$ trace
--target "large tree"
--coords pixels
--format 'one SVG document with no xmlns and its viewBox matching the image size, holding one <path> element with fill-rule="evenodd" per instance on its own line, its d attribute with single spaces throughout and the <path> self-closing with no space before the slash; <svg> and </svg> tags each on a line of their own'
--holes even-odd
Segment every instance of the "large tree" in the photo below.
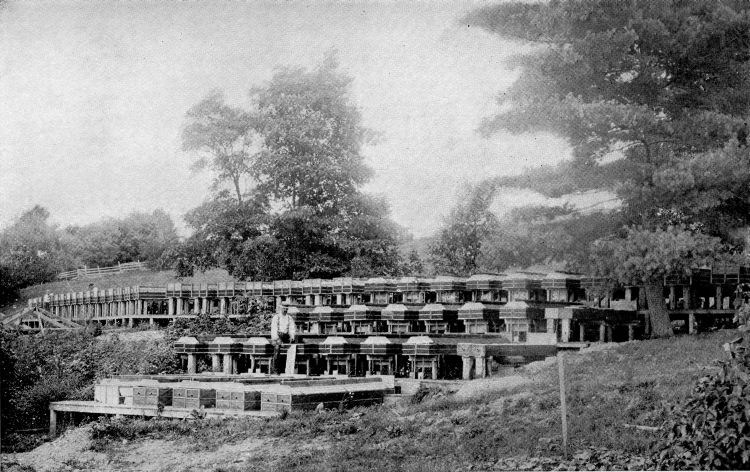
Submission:
<svg viewBox="0 0 750 472">
<path fill-rule="evenodd" d="M 332 277 L 344 274 L 387 274 L 399 271 L 400 259 L 396 249 L 400 235 L 399 229 L 388 217 L 389 209 L 382 200 L 363 194 L 359 188 L 371 175 L 361 151 L 372 132 L 363 126 L 359 110 L 350 97 L 351 78 L 339 70 L 335 56 L 330 55 L 314 70 L 299 68 L 280 68 L 265 85 L 251 89 L 252 113 L 221 108 L 223 114 L 247 118 L 253 124 L 244 131 L 253 135 L 259 146 L 256 153 L 243 157 L 243 172 L 254 180 L 254 188 L 235 203 L 226 191 L 220 192 L 188 214 L 186 219 L 196 233 L 174 254 L 178 262 L 193 258 L 195 267 L 204 268 L 211 265 L 227 268 L 235 277 L 258 279 Z M 234 120 L 223 122 L 217 120 L 208 135 L 229 136 L 231 142 L 247 142 L 233 126 Z"/>
<path fill-rule="evenodd" d="M 493 181 L 487 180 L 474 185 L 469 185 L 460 192 L 457 204 L 452 208 L 436 238 L 429 247 L 430 261 L 437 272 L 463 276 L 472 274 L 478 270 L 483 243 L 490 234 L 496 229 L 497 219 L 490 207 L 495 197 L 497 188 Z"/>
<path fill-rule="evenodd" d="M 571 270 L 584 270 L 589 262 L 590 243 L 598 239 L 609 235 L 621 226 L 619 215 L 600 211 L 583 213 L 570 205 L 552 207 L 544 206 L 533 206 L 516 208 L 499 218 L 498 222 L 482 241 L 481 254 L 479 260 L 480 268 L 487 271 L 498 272 L 512 267 L 520 268 L 536 265 L 541 265 Z"/>
<path fill-rule="evenodd" d="M 188 110 L 182 132 L 182 148 L 196 156 L 192 166 L 196 170 L 208 168 L 214 172 L 213 188 L 218 191 L 224 183 L 230 183 L 238 203 L 242 203 L 246 189 L 242 187 L 243 178 L 248 178 L 252 169 L 253 158 L 258 150 L 258 137 L 254 130 L 257 126 L 257 116 L 240 108 L 228 105 L 222 91 L 214 90 L 199 102 Z"/>
<path fill-rule="evenodd" d="M 0 299 L 5 300 L 12 299 L 20 288 L 53 280 L 55 275 L 66 268 L 70 261 L 60 239 L 57 227 L 49 222 L 49 212 L 44 208 L 37 205 L 20 216 L 0 233 Z"/>
<path fill-rule="evenodd" d="M 371 177 L 371 170 L 365 165 L 361 147 L 372 133 L 362 125 L 359 109 L 351 101 L 349 91 L 352 79 L 339 71 L 335 55 L 331 54 L 312 72 L 301 68 L 283 68 L 278 70 L 266 86 L 253 89 L 253 99 L 258 108 L 264 147 L 253 168 L 254 173 L 268 193 L 291 209 L 308 206 L 319 212 L 336 210 L 336 206 L 353 193 Z"/>
<path fill-rule="evenodd" d="M 620 244 L 620 251 L 652 250 L 658 265 L 651 267 L 650 281 L 670 265 L 670 260 L 656 248 L 635 246 L 630 239 L 645 231 L 653 234 L 645 241 L 656 241 L 669 226 L 680 225 L 692 234 L 715 235 L 739 248 L 742 243 L 737 230 L 750 224 L 750 155 L 747 145 L 747 124 L 750 105 L 750 7 L 747 2 L 727 0 L 637 0 L 626 2 L 607 0 L 557 0 L 546 3 L 511 3 L 482 8 L 465 19 L 508 39 L 530 43 L 528 52 L 515 58 L 522 71 L 519 80 L 499 98 L 504 110 L 484 123 L 483 132 L 490 134 L 502 129 L 517 133 L 548 131 L 566 137 L 573 150 L 573 159 L 545 172 L 505 184 L 529 186 L 547 195 L 578 190 L 602 189 L 614 192 L 622 202 L 621 214 L 625 226 L 640 228 L 611 244 Z M 626 276 L 613 271 L 610 275 L 625 283 Z"/>
<path fill-rule="evenodd" d="M 122 218 L 110 218 L 87 225 L 66 227 L 59 235 L 76 266 L 110 266 L 118 263 L 138 261 L 156 262 L 166 250 L 177 243 L 178 238 L 175 226 L 171 217 L 160 208 L 150 213 L 142 212 L 133 212 Z"/>
</svg>

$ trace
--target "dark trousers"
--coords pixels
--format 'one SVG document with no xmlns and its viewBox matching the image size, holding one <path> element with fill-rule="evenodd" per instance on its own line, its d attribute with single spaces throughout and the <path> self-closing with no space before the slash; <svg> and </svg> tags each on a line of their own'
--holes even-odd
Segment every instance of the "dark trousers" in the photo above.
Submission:
<svg viewBox="0 0 750 472">
<path fill-rule="evenodd" d="M 290 337 L 288 333 L 279 333 L 279 339 L 276 341 L 274 341 L 274 350 L 273 357 L 271 365 L 271 374 L 276 374 L 280 373 L 280 368 L 279 363 L 281 344 L 290 343 Z"/>
</svg>

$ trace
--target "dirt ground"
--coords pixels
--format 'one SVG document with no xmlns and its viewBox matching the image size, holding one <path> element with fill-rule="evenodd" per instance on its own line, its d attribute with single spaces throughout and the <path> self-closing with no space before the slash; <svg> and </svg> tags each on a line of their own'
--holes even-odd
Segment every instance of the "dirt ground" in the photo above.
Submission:
<svg viewBox="0 0 750 472">
<path fill-rule="evenodd" d="M 242 466 L 260 458 L 267 460 L 290 448 L 321 450 L 327 446 L 322 442 L 314 441 L 303 444 L 289 444 L 288 440 L 279 438 L 259 439 L 250 439 L 233 444 L 225 445 L 213 451 L 193 450 L 187 441 L 170 441 L 146 439 L 131 442 L 125 441 L 104 453 L 91 451 L 90 428 L 88 425 L 66 431 L 62 436 L 27 453 L 13 454 L 3 454 L 2 462 L 5 466 L 1 470 L 16 471 L 26 471 L 30 468 L 37 472 L 79 471 L 83 470 L 102 471 L 132 471 L 155 472 L 188 471 L 203 471 L 229 467 L 234 468 Z"/>
</svg>

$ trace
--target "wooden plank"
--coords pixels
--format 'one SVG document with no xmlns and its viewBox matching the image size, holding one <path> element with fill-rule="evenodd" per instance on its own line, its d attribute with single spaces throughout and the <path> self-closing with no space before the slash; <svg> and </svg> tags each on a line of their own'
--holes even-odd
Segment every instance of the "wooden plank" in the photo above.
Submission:
<svg viewBox="0 0 750 472">
<path fill-rule="evenodd" d="M 297 344 L 292 344 L 287 348 L 286 359 L 285 374 L 293 374 L 294 372 L 296 362 Z"/>
<path fill-rule="evenodd" d="M 62 401 L 50 403 L 50 417 L 53 412 L 72 412 L 98 414 L 106 414 L 132 416 L 145 416 L 150 417 L 159 416 L 173 418 L 185 418 L 191 415 L 192 409 L 175 408 L 171 406 L 164 407 L 161 411 L 156 407 L 141 406 L 109 405 L 99 403 L 92 401 Z M 203 410 L 207 417 L 242 416 L 271 417 L 278 416 L 269 411 L 264 412 L 252 410 L 233 410 L 213 408 Z"/>
</svg>

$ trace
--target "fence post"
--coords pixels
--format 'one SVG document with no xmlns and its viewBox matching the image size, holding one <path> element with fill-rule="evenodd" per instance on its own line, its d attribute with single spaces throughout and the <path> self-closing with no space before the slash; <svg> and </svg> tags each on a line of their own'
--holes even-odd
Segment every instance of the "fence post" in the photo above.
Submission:
<svg viewBox="0 0 750 472">
<path fill-rule="evenodd" d="M 564 369 L 564 351 L 557 352 L 558 367 L 561 408 L 563 450 L 565 459 L 568 459 L 568 439 L 567 416 L 567 412 Z"/>
</svg>

